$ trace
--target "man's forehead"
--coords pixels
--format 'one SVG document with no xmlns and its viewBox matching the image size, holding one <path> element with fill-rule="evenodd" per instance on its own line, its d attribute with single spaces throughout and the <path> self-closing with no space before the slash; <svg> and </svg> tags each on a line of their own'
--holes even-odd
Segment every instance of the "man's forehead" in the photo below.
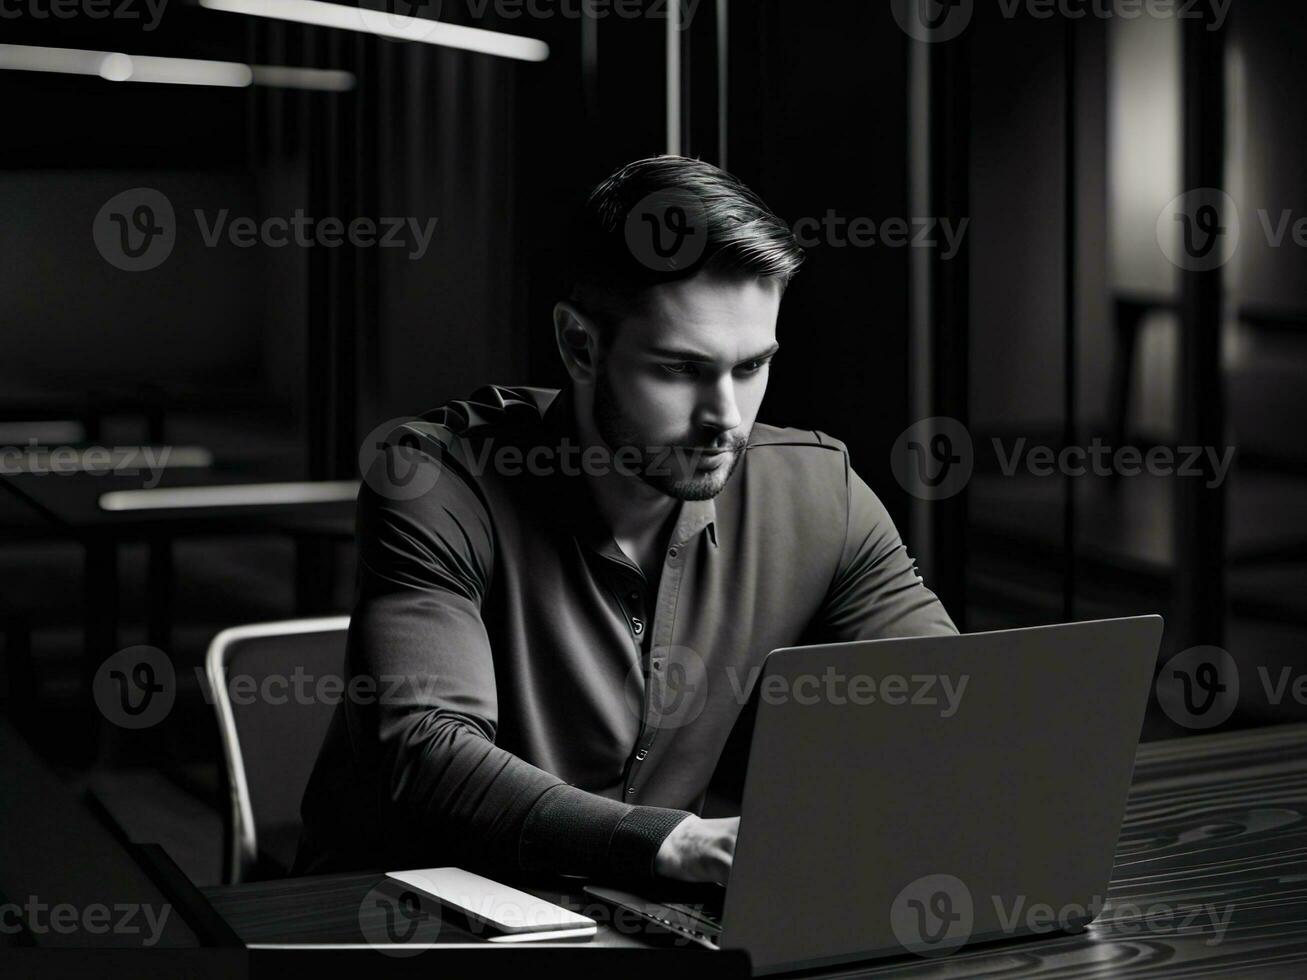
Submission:
<svg viewBox="0 0 1307 980">
<path fill-rule="evenodd" d="M 779 286 L 770 281 L 747 280 L 708 284 L 689 280 L 650 289 L 618 335 L 633 348 L 646 351 L 658 348 L 664 349 L 693 350 L 712 356 L 733 357 L 741 353 L 757 353 L 775 342 L 776 315 L 779 307 Z"/>
</svg>

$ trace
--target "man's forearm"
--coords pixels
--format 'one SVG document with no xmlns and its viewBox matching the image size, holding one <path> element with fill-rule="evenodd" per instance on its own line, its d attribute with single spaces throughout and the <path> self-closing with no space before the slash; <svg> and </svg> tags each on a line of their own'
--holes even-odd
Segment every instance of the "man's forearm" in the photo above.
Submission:
<svg viewBox="0 0 1307 980">
<path fill-rule="evenodd" d="M 691 813 L 682 810 L 627 804 L 589 793 L 566 784 L 561 784 L 546 791 L 535 803 L 524 822 L 519 849 L 519 866 L 524 871 L 635 879 L 652 877 L 654 859 L 664 840 Z"/>
<path fill-rule="evenodd" d="M 410 715 L 381 726 L 382 770 L 388 776 L 390 801 L 407 832 L 433 835 L 467 863 L 503 871 L 633 879 L 650 878 L 658 848 L 689 811 L 628 804 L 576 788 L 498 746 L 461 722 L 425 720 L 422 716 Z"/>
</svg>

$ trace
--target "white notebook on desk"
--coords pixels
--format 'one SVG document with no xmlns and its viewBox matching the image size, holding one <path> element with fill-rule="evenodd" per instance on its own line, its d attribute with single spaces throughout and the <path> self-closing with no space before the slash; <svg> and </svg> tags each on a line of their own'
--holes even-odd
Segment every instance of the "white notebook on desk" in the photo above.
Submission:
<svg viewBox="0 0 1307 980">
<path fill-rule="evenodd" d="M 484 925 L 490 933 L 486 938 L 492 942 L 521 942 L 594 936 L 597 927 L 595 920 L 507 885 L 455 867 L 388 872 L 387 877 L 435 899 L 445 906 L 465 915 L 474 922 Z"/>
</svg>

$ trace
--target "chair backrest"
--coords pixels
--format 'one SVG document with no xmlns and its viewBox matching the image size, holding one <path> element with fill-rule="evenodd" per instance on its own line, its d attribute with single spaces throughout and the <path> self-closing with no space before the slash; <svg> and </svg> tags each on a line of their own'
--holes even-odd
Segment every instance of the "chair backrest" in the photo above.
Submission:
<svg viewBox="0 0 1307 980">
<path fill-rule="evenodd" d="M 213 697 L 227 770 L 230 812 L 226 845 L 226 880 L 231 883 L 285 872 L 291 867 L 301 825 L 299 804 L 337 702 L 343 695 L 348 615 L 236 626 L 222 631 L 212 640 L 206 658 L 206 675 Z"/>
</svg>

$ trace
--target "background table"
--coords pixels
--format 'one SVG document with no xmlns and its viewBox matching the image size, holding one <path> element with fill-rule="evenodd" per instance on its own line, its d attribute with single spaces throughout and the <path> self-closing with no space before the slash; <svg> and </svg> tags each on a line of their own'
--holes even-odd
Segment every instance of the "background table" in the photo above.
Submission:
<svg viewBox="0 0 1307 980">
<path fill-rule="evenodd" d="M 149 544 L 147 580 L 147 643 L 166 650 L 171 646 L 172 543 L 181 538 L 239 534 L 289 534 L 296 540 L 298 615 L 315 615 L 327 611 L 321 600 L 330 594 L 331 582 L 325 573 L 330 563 L 329 540 L 347 535 L 352 526 L 358 481 L 284 482 L 256 468 L 215 465 L 166 467 L 156 472 L 88 472 L 0 475 L 0 534 L 7 540 L 74 540 L 84 549 L 85 620 L 78 717 L 85 729 L 78 741 L 92 759 L 103 744 L 102 727 L 90 695 L 98 666 L 119 647 L 119 549 L 126 542 L 143 541 Z M 145 508 L 108 509 L 101 503 L 106 494 L 130 496 L 146 489 L 156 497 L 168 490 L 210 493 L 217 488 L 238 488 L 247 492 L 276 491 L 238 504 L 205 498 L 195 501 L 163 499 Z"/>
</svg>

